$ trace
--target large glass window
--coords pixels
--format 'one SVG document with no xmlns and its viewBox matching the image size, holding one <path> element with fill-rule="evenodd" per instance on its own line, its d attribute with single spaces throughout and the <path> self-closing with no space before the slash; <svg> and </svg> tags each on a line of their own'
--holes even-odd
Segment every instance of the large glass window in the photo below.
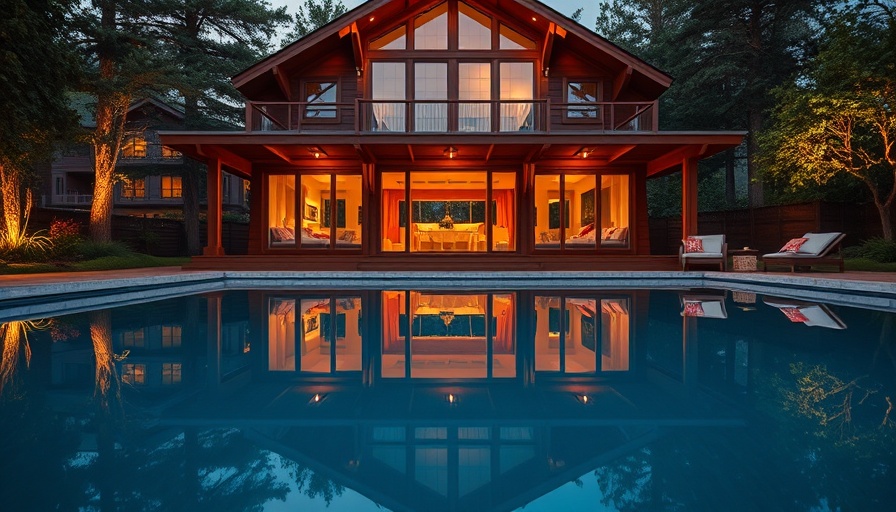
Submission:
<svg viewBox="0 0 896 512">
<path fill-rule="evenodd" d="M 532 50 L 536 48 L 536 43 L 531 39 L 522 35 L 522 34 L 503 24 L 500 24 L 500 43 L 499 45 L 500 49 L 513 50 Z"/>
<path fill-rule="evenodd" d="M 383 238 L 381 244 L 382 251 L 389 252 L 404 252 L 407 248 L 407 204 L 405 198 L 405 173 L 382 173 L 382 215 L 381 222 Z"/>
<path fill-rule="evenodd" d="M 491 130 L 491 123 L 490 106 L 488 102 L 491 98 L 491 67 L 489 63 L 458 63 L 458 98 L 461 102 L 458 107 L 458 131 L 467 132 L 487 132 Z M 472 100 L 486 100 L 479 103 Z"/>
<path fill-rule="evenodd" d="M 302 372 L 321 373 L 328 373 L 336 371 L 361 371 L 361 297 L 331 297 L 327 298 L 301 300 L 302 330 L 300 337 L 300 368 Z"/>
<path fill-rule="evenodd" d="M 297 217 L 300 224 L 304 218 L 296 213 L 297 196 L 296 191 L 296 180 L 294 175 L 275 175 L 269 177 L 268 198 L 268 238 L 270 247 L 295 247 L 296 243 L 295 231 L 297 224 Z"/>
<path fill-rule="evenodd" d="M 598 82 L 592 81 L 568 81 L 566 88 L 566 101 L 569 105 L 567 106 L 566 117 L 571 120 L 596 120 L 600 118 L 600 110 L 597 104 L 599 100 L 599 86 Z"/>
<path fill-rule="evenodd" d="M 576 174 L 537 175 L 535 180 L 534 231 L 535 249 L 593 250 L 597 248 L 604 250 L 616 248 L 626 248 L 630 246 L 629 212 L 629 177 L 625 175 L 605 175 L 601 176 Z"/>
<path fill-rule="evenodd" d="M 124 159 L 141 159 L 147 157 L 147 142 L 145 138 L 142 134 L 129 136 L 122 144 L 120 151 L 120 157 Z"/>
<path fill-rule="evenodd" d="M 447 63 L 418 63 L 414 67 L 414 77 L 415 87 L 414 92 L 416 100 L 424 100 L 424 102 L 416 102 L 414 108 L 414 130 L 420 132 L 446 132 L 448 127 L 448 111 L 446 103 L 430 102 L 425 100 L 444 100 L 448 98 Z"/>
<path fill-rule="evenodd" d="M 121 188 L 121 197 L 128 199 L 141 199 L 145 197 L 145 179 L 134 179 L 126 178 L 122 181 Z"/>
<path fill-rule="evenodd" d="M 324 214 L 325 208 L 324 201 L 330 199 L 330 187 L 331 175 L 304 175 L 300 177 L 301 181 L 303 212 L 299 241 L 302 248 L 313 249 L 326 249 L 331 247 L 331 226 L 325 225 Z M 329 224 L 329 219 L 326 219 L 326 224 Z"/>
<path fill-rule="evenodd" d="M 373 62 L 372 67 L 372 92 L 371 96 L 374 101 L 372 105 L 373 122 L 371 129 L 375 131 L 394 131 L 401 132 L 405 131 L 405 105 L 406 95 L 405 62 Z M 383 100 L 401 100 L 393 102 Z"/>
<path fill-rule="evenodd" d="M 437 6 L 414 19 L 414 48 L 420 50 L 444 50 L 448 48 L 448 5 L 447 2 Z"/>
<path fill-rule="evenodd" d="M 406 49 L 406 28 L 401 26 L 372 41 L 369 46 L 370 50 L 402 50 Z"/>
<path fill-rule="evenodd" d="M 533 108 L 534 82 L 534 64 L 530 62 L 501 62 L 500 67 L 500 84 L 501 114 L 501 131 L 527 131 L 533 129 Z M 516 102 L 512 101 L 508 102 L 502 100 L 529 100 Z"/>
</svg>

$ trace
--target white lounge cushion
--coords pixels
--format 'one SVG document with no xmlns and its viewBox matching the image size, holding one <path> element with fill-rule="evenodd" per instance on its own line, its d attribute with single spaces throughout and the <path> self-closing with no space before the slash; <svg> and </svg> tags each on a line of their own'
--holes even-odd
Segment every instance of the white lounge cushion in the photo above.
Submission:
<svg viewBox="0 0 896 512">
<path fill-rule="evenodd" d="M 701 236 L 693 236 L 693 238 L 701 239 L 703 247 L 703 252 L 686 253 L 682 254 L 683 257 L 692 258 L 717 258 L 722 256 L 722 249 L 725 239 L 725 235 L 703 235 Z"/>
<path fill-rule="evenodd" d="M 827 248 L 841 233 L 836 232 L 830 233 L 806 233 L 803 237 L 809 239 L 799 248 L 798 253 L 809 254 L 817 256 Z"/>
</svg>

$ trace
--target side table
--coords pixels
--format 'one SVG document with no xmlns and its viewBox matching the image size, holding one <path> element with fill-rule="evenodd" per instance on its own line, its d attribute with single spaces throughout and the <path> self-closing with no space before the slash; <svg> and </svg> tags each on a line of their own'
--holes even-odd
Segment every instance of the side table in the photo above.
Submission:
<svg viewBox="0 0 896 512">
<path fill-rule="evenodd" d="M 757 270 L 758 250 L 745 247 L 746 248 L 738 249 L 728 250 L 728 255 L 732 257 L 732 270 L 736 272 L 754 272 Z"/>
</svg>

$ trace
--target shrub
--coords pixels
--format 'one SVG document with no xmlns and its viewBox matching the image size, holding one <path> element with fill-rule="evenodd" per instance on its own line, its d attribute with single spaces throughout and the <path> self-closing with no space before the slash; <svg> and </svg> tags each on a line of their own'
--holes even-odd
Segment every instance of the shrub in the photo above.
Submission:
<svg viewBox="0 0 896 512">
<path fill-rule="evenodd" d="M 96 242 L 88 240 L 83 240 L 76 245 L 74 250 L 83 260 L 90 260 L 110 256 L 124 257 L 133 254 L 128 246 L 123 243 L 114 241 L 110 242 Z"/>
<path fill-rule="evenodd" d="M 888 241 L 879 237 L 864 241 L 862 245 L 847 247 L 843 249 L 843 257 L 851 259 L 863 259 L 881 263 L 891 263 L 896 262 L 896 241 Z"/>
<path fill-rule="evenodd" d="M 0 233 L 0 258 L 10 261 L 19 262 L 28 262 L 45 261 L 52 249 L 52 241 L 41 231 L 28 235 L 24 233 L 15 234 L 3 229 Z"/>
<path fill-rule="evenodd" d="M 83 241 L 81 234 L 81 224 L 72 219 L 54 219 L 50 225 L 49 237 L 52 244 L 52 252 L 55 257 L 68 259 L 76 257 L 76 248 L 79 243 Z"/>
</svg>

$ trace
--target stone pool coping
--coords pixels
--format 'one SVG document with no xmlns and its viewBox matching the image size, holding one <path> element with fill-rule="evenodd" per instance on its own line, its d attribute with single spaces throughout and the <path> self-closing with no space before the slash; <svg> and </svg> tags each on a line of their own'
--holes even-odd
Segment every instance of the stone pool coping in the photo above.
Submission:
<svg viewBox="0 0 896 512">
<path fill-rule="evenodd" d="M 896 274 L 865 273 L 811 274 L 655 271 L 609 272 L 375 272 L 371 271 L 345 272 L 185 271 L 175 267 L 99 272 L 0 276 L 0 318 L 69 312 L 199 293 L 253 288 L 301 290 L 318 289 L 375 289 L 392 287 L 434 289 L 514 289 L 523 280 L 528 288 L 563 290 L 598 288 L 613 289 L 658 288 L 668 289 L 725 288 L 738 291 L 896 312 Z"/>
</svg>

